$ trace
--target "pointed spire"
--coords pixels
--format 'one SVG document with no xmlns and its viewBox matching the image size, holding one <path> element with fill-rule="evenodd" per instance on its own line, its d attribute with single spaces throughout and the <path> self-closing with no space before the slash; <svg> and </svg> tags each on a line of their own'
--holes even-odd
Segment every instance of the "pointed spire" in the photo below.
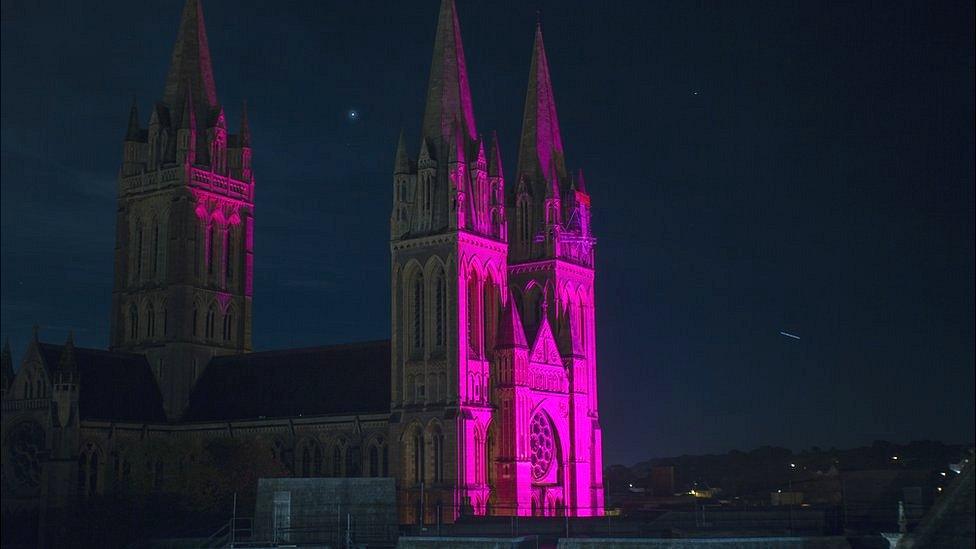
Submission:
<svg viewBox="0 0 976 549">
<path fill-rule="evenodd" d="M 514 300 L 510 298 L 503 309 L 498 328 L 495 347 L 496 349 L 516 347 L 527 348 L 528 345 L 522 323 L 517 309 L 514 304 Z"/>
<path fill-rule="evenodd" d="M 75 371 L 77 367 L 74 350 L 73 332 L 69 332 L 68 336 L 63 348 L 59 363 L 58 370 L 64 373 L 71 373 Z"/>
<path fill-rule="evenodd" d="M 193 104 L 192 95 L 188 86 L 185 90 L 185 95 L 182 107 L 182 111 L 179 128 L 182 129 L 196 130 L 196 117 Z"/>
<path fill-rule="evenodd" d="M 139 141 L 141 138 L 141 131 L 138 113 L 137 102 L 135 96 L 133 96 L 132 104 L 131 104 L 129 117 L 125 141 Z"/>
<path fill-rule="evenodd" d="M 240 144 L 243 147 L 250 147 L 250 141 L 251 137 L 248 116 L 247 103 L 246 98 L 242 104 L 242 110 L 240 128 L 239 134 Z"/>
<path fill-rule="evenodd" d="M 575 179 L 575 185 L 578 192 L 587 193 L 586 189 L 583 171 L 580 167 L 577 171 L 577 176 Z"/>
<path fill-rule="evenodd" d="M 447 137 L 451 132 L 455 119 L 461 120 L 467 139 L 474 140 L 477 134 L 459 25 L 454 0 L 442 0 L 439 15 L 427 92 L 426 105 L 422 129 L 422 136 L 434 139 Z"/>
<path fill-rule="evenodd" d="M 202 9 L 198 0 L 186 0 L 165 86 L 163 100 L 172 111 L 181 106 L 187 88 L 192 93 L 198 120 L 206 123 L 208 119 L 207 114 L 215 108 L 218 103 Z"/>
<path fill-rule="evenodd" d="M 408 174 L 410 170 L 409 159 L 407 152 L 406 142 L 403 130 L 401 129 L 398 140 L 395 162 L 394 174 Z"/>
<path fill-rule="evenodd" d="M 504 177 L 501 157 L 500 146 L 499 147 L 497 132 L 493 132 L 492 142 L 490 146 L 489 155 L 489 165 L 488 172 L 490 177 Z"/>
<path fill-rule="evenodd" d="M 528 82 L 520 147 L 518 173 L 538 181 L 555 173 L 560 180 L 565 180 L 567 173 L 563 156 L 563 148 L 549 70 L 548 62 L 544 47 L 541 26 L 537 25 Z"/>
</svg>

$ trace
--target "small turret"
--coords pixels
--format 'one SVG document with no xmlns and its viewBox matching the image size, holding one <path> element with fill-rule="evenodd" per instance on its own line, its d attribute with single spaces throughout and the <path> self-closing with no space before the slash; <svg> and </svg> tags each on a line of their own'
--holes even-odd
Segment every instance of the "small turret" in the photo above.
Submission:
<svg viewBox="0 0 976 549">
<path fill-rule="evenodd" d="M 184 99 L 180 123 L 177 133 L 177 161 L 181 164 L 188 166 L 194 165 L 196 158 L 196 142 L 197 128 L 196 117 L 191 94 L 188 87 Z"/>
<path fill-rule="evenodd" d="M 136 100 L 134 96 L 131 106 L 125 141 L 137 142 L 141 141 L 141 131 Z"/>
<path fill-rule="evenodd" d="M 407 148 L 404 133 L 401 128 L 401 130 L 398 141 L 395 159 L 394 175 L 402 175 L 410 173 L 410 160 L 407 152 Z"/>
<path fill-rule="evenodd" d="M 529 348 L 525 335 L 521 319 L 512 299 L 509 299 L 509 301 L 505 306 L 499 321 L 495 345 L 495 350 L 510 348 L 514 347 L 519 348 Z"/>
<path fill-rule="evenodd" d="M 58 425 L 63 428 L 77 421 L 78 398 L 80 378 L 74 350 L 73 334 L 69 333 L 68 337 L 63 347 L 59 363 L 54 375 L 53 386 L 53 396 L 56 406 Z"/>
</svg>

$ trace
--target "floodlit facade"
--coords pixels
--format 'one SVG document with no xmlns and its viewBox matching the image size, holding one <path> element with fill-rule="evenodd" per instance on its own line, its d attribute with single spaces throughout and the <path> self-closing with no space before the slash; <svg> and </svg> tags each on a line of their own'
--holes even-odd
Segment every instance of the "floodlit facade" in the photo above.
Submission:
<svg viewBox="0 0 976 549">
<path fill-rule="evenodd" d="M 216 89 L 201 6 L 196 0 L 186 1 L 163 95 L 144 118 L 133 104 L 123 142 L 119 186 L 110 349 L 102 350 L 42 342 L 36 331 L 16 372 L 7 346 L 2 357 L 3 510 L 53 509 L 111 491 L 180 491 L 186 488 L 186 471 L 208 440 L 235 439 L 271 457 L 292 476 L 395 477 L 400 521 L 452 521 L 460 515 L 590 516 L 603 514 L 602 447 L 597 398 L 594 299 L 594 240 L 590 226 L 590 199 L 581 174 L 567 171 L 541 28 L 535 31 L 518 162 L 512 180 L 506 180 L 497 136 L 486 139 L 477 131 L 454 1 L 444 0 L 440 8 L 421 136 L 412 149 L 401 135 L 395 154 L 390 225 L 392 309 L 392 340 L 252 353 L 251 342 L 254 253 L 255 178 L 251 168 L 251 135 L 245 110 L 236 134 L 229 131 Z"/>
</svg>

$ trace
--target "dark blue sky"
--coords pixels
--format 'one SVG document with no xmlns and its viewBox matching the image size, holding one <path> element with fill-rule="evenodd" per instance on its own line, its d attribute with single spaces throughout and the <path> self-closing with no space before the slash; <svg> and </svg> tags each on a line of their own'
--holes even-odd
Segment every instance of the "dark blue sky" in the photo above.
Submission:
<svg viewBox="0 0 976 549">
<path fill-rule="evenodd" d="M 761 444 L 849 446 L 879 438 L 972 441 L 974 429 L 974 19 L 973 2 L 556 2 L 458 2 L 479 131 L 498 130 L 511 182 L 537 8 L 541 13 L 569 167 L 583 167 L 592 196 L 598 247 L 597 304 L 602 415 L 607 464 L 665 455 L 750 448 Z M 254 344 L 258 350 L 389 337 L 388 221 L 394 147 L 401 126 L 416 150 L 438 2 L 284 2 L 209 0 L 204 5 L 219 96 L 235 129 L 242 99 L 248 99 L 257 180 Z M 2 335 L 11 339 L 18 361 L 34 323 L 42 324 L 42 340 L 62 341 L 71 327 L 81 345 L 107 345 L 115 216 L 115 182 L 130 99 L 135 94 L 145 120 L 151 102 L 160 97 L 181 10 L 181 2 L 46 2 L 2 0 Z M 359 110 L 360 121 L 348 121 L 347 110 Z M 800 341 L 779 336 L 781 329 L 801 336 Z"/>
</svg>

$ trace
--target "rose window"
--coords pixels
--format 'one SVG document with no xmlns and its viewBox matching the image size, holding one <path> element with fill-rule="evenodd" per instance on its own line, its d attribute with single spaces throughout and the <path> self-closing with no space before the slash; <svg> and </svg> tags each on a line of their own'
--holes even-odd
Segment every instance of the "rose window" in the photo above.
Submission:
<svg viewBox="0 0 976 549">
<path fill-rule="evenodd" d="M 17 426 L 13 431 L 9 440 L 8 452 L 9 462 L 19 486 L 27 488 L 36 488 L 40 485 L 41 462 L 41 453 L 44 447 L 44 433 L 41 427 L 33 422 L 24 422 Z"/>
<path fill-rule="evenodd" d="M 532 476 L 534 480 L 541 480 L 547 475 L 554 460 L 555 451 L 555 443 L 551 424 L 543 414 L 537 413 L 533 417 L 530 423 L 530 444 Z"/>
</svg>

